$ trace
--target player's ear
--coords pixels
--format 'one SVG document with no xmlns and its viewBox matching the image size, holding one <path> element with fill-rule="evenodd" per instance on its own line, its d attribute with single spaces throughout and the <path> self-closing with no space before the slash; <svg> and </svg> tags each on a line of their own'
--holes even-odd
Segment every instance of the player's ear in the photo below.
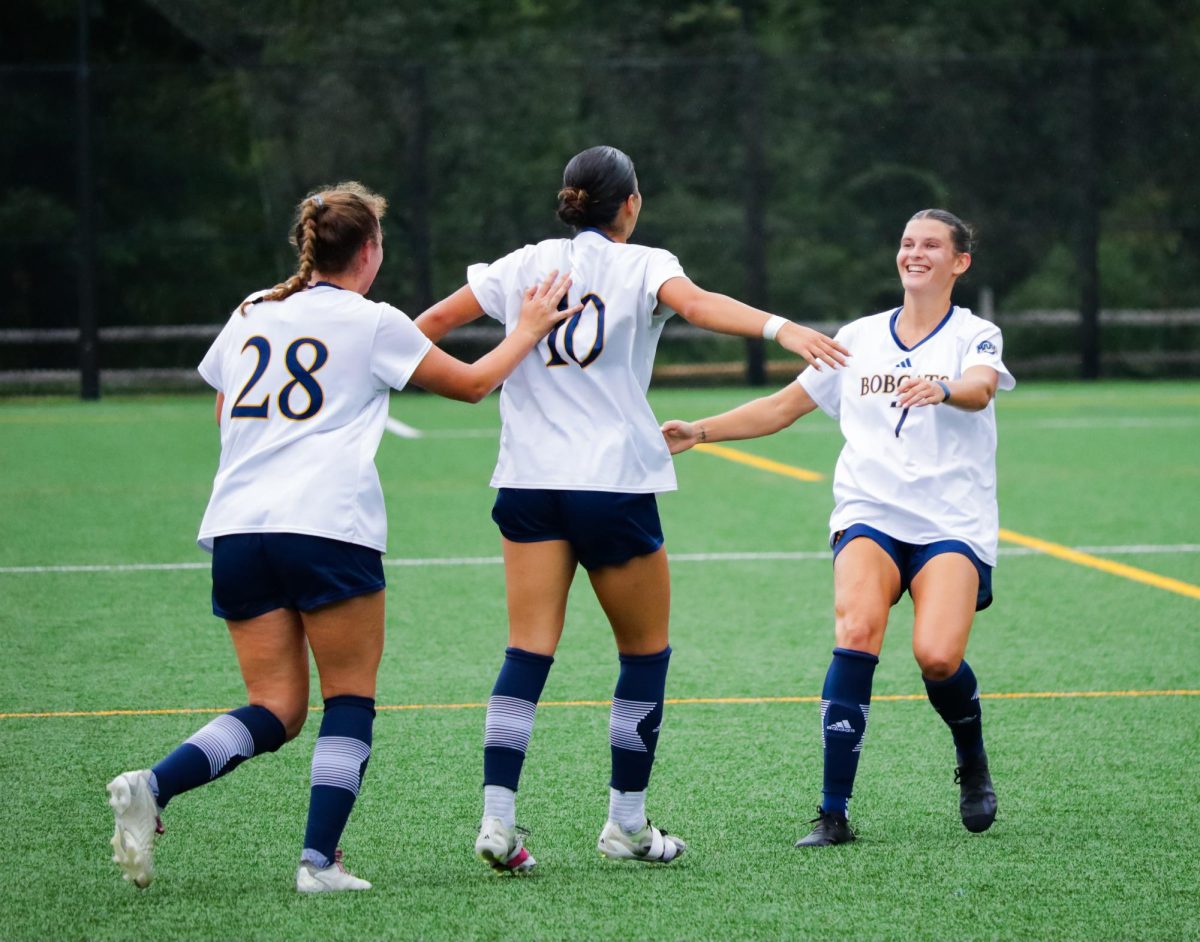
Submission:
<svg viewBox="0 0 1200 942">
<path fill-rule="evenodd" d="M 960 253 L 956 256 L 952 271 L 956 276 L 960 276 L 968 270 L 972 261 L 972 257 L 970 253 Z"/>
</svg>

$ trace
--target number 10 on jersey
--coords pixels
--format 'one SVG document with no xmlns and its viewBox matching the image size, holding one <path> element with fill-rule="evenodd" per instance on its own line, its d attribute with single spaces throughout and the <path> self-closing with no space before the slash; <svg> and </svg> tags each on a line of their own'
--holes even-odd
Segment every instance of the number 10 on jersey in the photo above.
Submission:
<svg viewBox="0 0 1200 942">
<path fill-rule="evenodd" d="M 589 366 L 603 352 L 605 324 L 605 302 L 592 292 L 581 297 L 582 309 L 566 321 L 555 326 L 546 337 L 550 355 L 545 364 L 550 367 L 569 365 L 569 360 L 575 362 L 582 368 Z M 576 334 L 584 318 L 594 316 L 594 340 L 582 358 L 576 346 Z M 565 310 L 568 306 L 568 299 L 564 296 L 559 303 L 559 310 Z M 586 328 L 582 337 L 587 336 Z"/>
</svg>

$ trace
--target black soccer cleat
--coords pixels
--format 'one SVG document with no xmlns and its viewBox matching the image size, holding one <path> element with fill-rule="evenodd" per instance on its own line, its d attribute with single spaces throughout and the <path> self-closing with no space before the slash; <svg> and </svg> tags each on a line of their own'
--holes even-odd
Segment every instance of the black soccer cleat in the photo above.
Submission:
<svg viewBox="0 0 1200 942">
<path fill-rule="evenodd" d="M 848 843 L 855 840 L 856 836 L 850 827 L 847 819 L 844 815 L 826 812 L 818 807 L 818 817 L 809 823 L 816 825 L 809 834 L 795 843 L 795 847 L 817 847 Z"/>
<path fill-rule="evenodd" d="M 979 757 L 969 761 L 955 769 L 955 782 L 960 788 L 960 812 L 963 823 L 967 830 L 974 833 L 979 833 L 987 830 L 995 820 L 997 809 L 997 802 L 989 771 L 986 754 L 981 753 Z"/>
</svg>

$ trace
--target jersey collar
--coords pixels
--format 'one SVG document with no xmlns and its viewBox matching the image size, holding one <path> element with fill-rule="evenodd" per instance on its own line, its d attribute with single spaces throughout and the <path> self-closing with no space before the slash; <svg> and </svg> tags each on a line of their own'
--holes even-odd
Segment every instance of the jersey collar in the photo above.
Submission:
<svg viewBox="0 0 1200 942">
<path fill-rule="evenodd" d="M 889 323 L 889 328 L 894 341 L 903 351 L 910 352 L 928 341 L 944 327 L 954 312 L 955 306 L 952 302 L 947 313 L 933 330 L 912 347 L 906 346 L 899 338 L 896 332 L 896 322 L 903 307 L 898 307 L 891 316 Z"/>
<path fill-rule="evenodd" d="M 607 234 L 597 227 L 589 226 L 583 228 L 578 231 L 577 236 L 586 233 L 593 233 L 599 235 L 606 240 L 613 243 L 615 241 Z"/>
</svg>

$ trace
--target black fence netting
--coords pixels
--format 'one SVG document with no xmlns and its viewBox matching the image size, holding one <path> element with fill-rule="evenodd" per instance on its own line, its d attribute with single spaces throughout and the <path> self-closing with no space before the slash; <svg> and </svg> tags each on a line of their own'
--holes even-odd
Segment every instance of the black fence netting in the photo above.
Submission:
<svg viewBox="0 0 1200 942">
<path fill-rule="evenodd" d="M 1013 56 L 740 53 L 681 57 L 588 56 L 563 47 L 512 59 L 435 55 L 419 62 L 380 53 L 289 60 L 285 38 L 256 36 L 252 56 L 213 25 L 180 24 L 194 62 L 6 64 L 0 70 L 0 374 L 13 389 L 78 378 L 81 311 L 94 311 L 101 376 L 162 378 L 193 366 L 205 349 L 210 332 L 246 294 L 289 276 L 295 259 L 286 239 L 296 201 L 316 186 L 355 178 L 387 196 L 386 261 L 372 294 L 414 314 L 464 283 L 466 265 L 566 231 L 553 216 L 564 163 L 595 142 L 621 146 L 635 161 L 645 206 L 634 240 L 670 248 L 698 284 L 826 328 L 900 302 L 893 254 L 904 223 L 915 210 L 940 205 L 977 224 L 980 244 L 955 299 L 1005 325 L 1010 361 L 1041 375 L 1200 375 L 1200 189 L 1195 170 L 1200 164 L 1200 55 L 1157 51 Z M 685 375 L 743 376 L 703 366 L 745 360 L 742 342 L 704 340 L 671 325 L 658 358 Z"/>
</svg>

